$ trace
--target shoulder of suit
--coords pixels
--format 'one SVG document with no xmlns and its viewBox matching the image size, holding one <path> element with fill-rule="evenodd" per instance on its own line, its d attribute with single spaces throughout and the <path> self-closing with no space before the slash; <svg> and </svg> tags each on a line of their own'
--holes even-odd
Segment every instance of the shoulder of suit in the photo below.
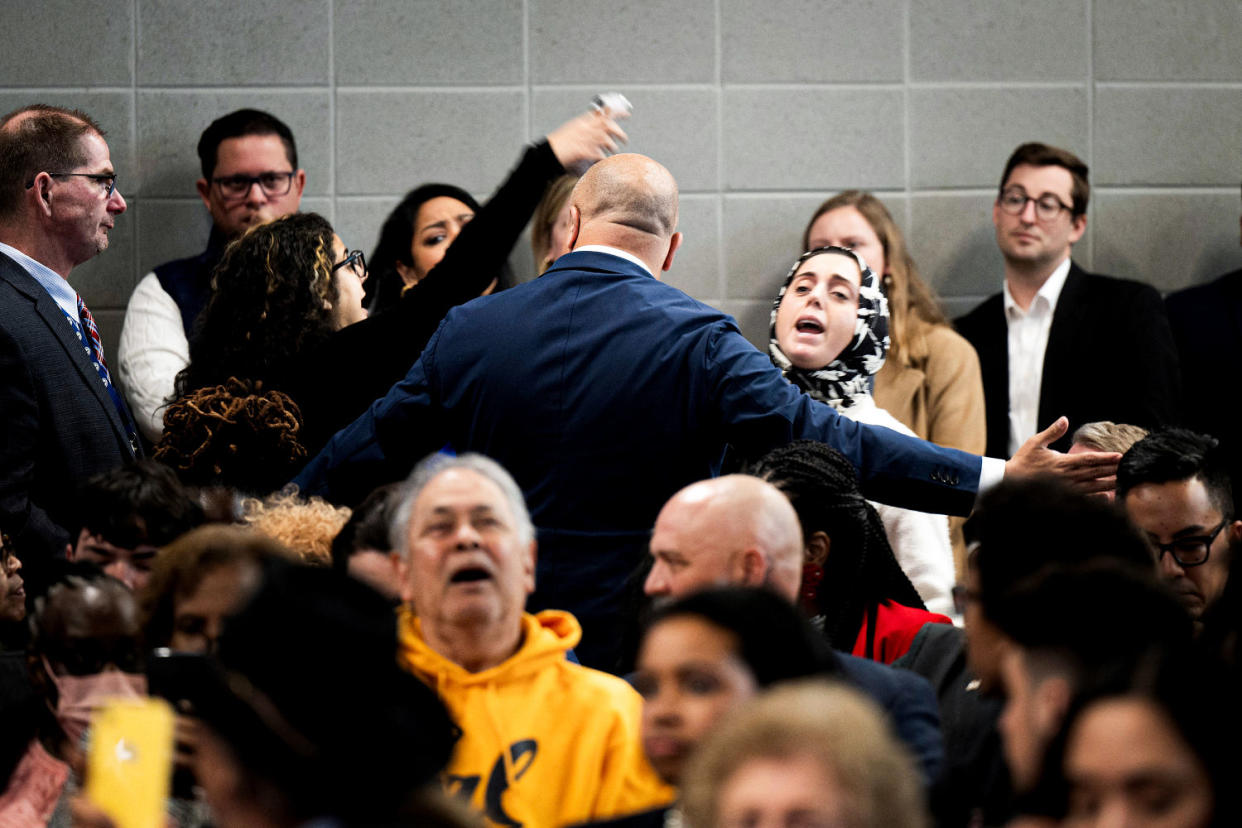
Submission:
<svg viewBox="0 0 1242 828">
<path fill-rule="evenodd" d="M 1225 274 L 1207 283 L 1194 285 L 1172 293 L 1167 296 L 1165 301 L 1169 309 L 1189 309 L 1198 304 L 1205 304 L 1214 309 L 1223 298 L 1242 294 L 1242 268 Z"/>
<path fill-rule="evenodd" d="M 953 320 L 953 326 L 958 332 L 969 339 L 969 334 L 965 332 L 987 323 L 989 317 L 998 313 L 1003 314 L 1003 293 L 997 292 L 983 301 L 972 310 Z"/>
<path fill-rule="evenodd" d="M 1088 272 L 1082 270 L 1075 265 L 1075 272 L 1071 271 L 1071 276 L 1077 275 L 1081 290 L 1090 294 L 1103 294 L 1136 296 L 1144 294 L 1150 294 L 1159 297 L 1159 293 L 1156 288 L 1149 284 L 1138 280 Z"/>
</svg>

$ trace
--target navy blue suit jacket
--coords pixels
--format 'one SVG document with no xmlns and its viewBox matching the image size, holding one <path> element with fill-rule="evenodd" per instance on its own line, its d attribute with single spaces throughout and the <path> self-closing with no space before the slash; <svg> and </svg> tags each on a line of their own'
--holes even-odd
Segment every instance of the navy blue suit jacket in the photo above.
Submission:
<svg viewBox="0 0 1242 828">
<path fill-rule="evenodd" d="M 69 535 L 64 527 L 75 522 L 71 512 L 76 489 L 87 477 L 117 467 L 135 458 L 122 419 L 65 316 L 47 291 L 13 260 L 0 253 L 0 524 L 19 546 L 27 573 L 37 580 L 41 566 L 62 555 Z"/>
<path fill-rule="evenodd" d="M 841 450 L 857 467 L 867 497 L 937 513 L 966 514 L 974 502 L 981 462 L 978 457 L 853 422 L 797 390 L 742 335 L 732 318 L 657 280 L 636 264 L 610 254 L 584 251 L 567 254 L 539 279 L 493 296 L 478 298 L 450 312 L 404 380 L 329 443 L 296 480 L 304 492 L 346 501 L 362 497 L 371 487 L 407 474 L 413 464 L 448 441 L 456 450 L 485 453 L 506 467 L 522 489 L 539 535 L 539 588 L 531 606 L 543 606 L 548 593 L 556 606 L 591 616 L 593 600 L 611 601 L 641 555 L 658 510 L 681 486 L 716 475 L 727 443 L 751 457 L 797 438 L 820 439 Z"/>
</svg>

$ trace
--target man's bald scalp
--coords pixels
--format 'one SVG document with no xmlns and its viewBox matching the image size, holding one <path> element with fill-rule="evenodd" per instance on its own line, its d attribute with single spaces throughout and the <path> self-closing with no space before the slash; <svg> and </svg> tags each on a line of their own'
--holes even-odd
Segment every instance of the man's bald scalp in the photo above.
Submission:
<svg viewBox="0 0 1242 828">
<path fill-rule="evenodd" d="M 571 196 L 571 202 L 580 211 L 582 224 L 600 222 L 620 226 L 661 238 L 668 238 L 676 230 L 678 215 L 678 191 L 675 179 L 663 165 L 643 155 L 627 153 L 610 157 L 593 165 L 577 184 Z"/>
</svg>

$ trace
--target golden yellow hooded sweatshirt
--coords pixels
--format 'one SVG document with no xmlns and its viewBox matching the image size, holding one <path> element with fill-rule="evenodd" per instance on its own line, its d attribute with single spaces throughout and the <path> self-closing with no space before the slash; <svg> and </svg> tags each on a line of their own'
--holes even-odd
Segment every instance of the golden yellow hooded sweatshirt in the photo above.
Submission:
<svg viewBox="0 0 1242 828">
<path fill-rule="evenodd" d="M 423 639 L 419 619 L 407 609 L 400 614 L 400 663 L 434 689 L 463 733 L 444 776 L 445 790 L 467 801 L 493 825 L 550 828 L 637 812 L 669 804 L 676 793 L 659 779 L 645 757 L 641 742 L 641 698 L 626 682 L 614 676 L 566 661 L 566 652 L 580 641 L 581 627 L 569 612 L 547 611 L 522 617 L 523 637 L 519 650 L 501 665 L 473 674 L 431 649 Z"/>
</svg>

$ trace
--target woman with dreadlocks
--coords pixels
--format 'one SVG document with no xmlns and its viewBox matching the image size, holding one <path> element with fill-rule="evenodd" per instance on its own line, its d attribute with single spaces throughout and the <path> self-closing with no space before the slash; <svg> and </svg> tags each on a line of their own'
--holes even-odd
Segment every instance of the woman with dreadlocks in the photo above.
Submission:
<svg viewBox="0 0 1242 828">
<path fill-rule="evenodd" d="M 819 625 L 832 647 L 888 664 L 905 654 L 921 626 L 929 622 L 952 623 L 948 617 L 927 611 L 919 595 L 897 561 L 876 510 L 862 496 L 854 468 L 841 453 L 817 441 L 800 440 L 773 450 L 749 469 L 750 473 L 772 483 L 789 497 L 801 524 L 805 546 L 802 597 L 804 610 Z"/>
<path fill-rule="evenodd" d="M 874 376 L 884 363 L 889 345 L 887 300 L 874 273 L 854 250 L 826 245 L 806 253 L 794 263 L 772 306 L 768 356 L 790 382 L 851 420 L 882 426 L 913 436 L 913 432 L 876 404 L 870 393 Z M 938 612 L 951 612 L 955 573 L 946 517 L 875 504 L 893 552 L 923 600 Z"/>
</svg>

